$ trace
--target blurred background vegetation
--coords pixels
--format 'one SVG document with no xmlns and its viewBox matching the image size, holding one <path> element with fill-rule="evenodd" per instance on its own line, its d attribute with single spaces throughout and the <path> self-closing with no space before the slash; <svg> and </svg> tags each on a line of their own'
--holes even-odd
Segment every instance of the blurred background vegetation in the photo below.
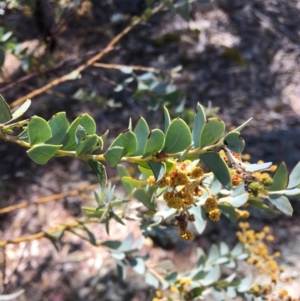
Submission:
<svg viewBox="0 0 300 301">
<path fill-rule="evenodd" d="M 228 127 L 238 125 L 252 116 L 254 121 L 243 131 L 247 152 L 251 154 L 253 163 L 260 159 L 278 163 L 284 159 L 290 169 L 300 160 L 300 136 L 300 6 L 297 0 L 284 1 L 278 0 L 211 0 L 199 1 L 180 11 L 162 11 L 137 26 L 116 45 L 100 62 L 32 99 L 33 103 L 27 115 L 39 115 L 46 119 L 60 111 L 66 111 L 70 120 L 86 111 L 96 120 L 99 133 L 109 128 L 111 138 L 127 127 L 129 116 L 135 121 L 141 114 L 156 127 L 162 122 L 161 106 L 166 103 L 174 116 L 179 115 L 189 122 L 198 101 L 208 108 L 211 115 L 220 114 Z M 147 5 L 158 5 L 160 1 L 128 0 L 8 0 L 0 2 L 0 92 L 9 104 L 80 66 L 106 47 L 111 40 L 139 16 L 147 12 Z M 2 293 L 22 287 L 26 289 L 26 300 L 147 300 L 147 287 L 133 276 L 126 283 L 117 279 L 111 262 L 98 250 L 72 236 L 64 241 L 58 254 L 47 240 L 3 248 L 0 256 Z M 33 201 L 42 196 L 68 191 L 97 181 L 84 164 L 67 158 L 53 160 L 46 166 L 38 166 L 28 159 L 23 149 L 0 142 L 0 208 L 25 201 Z M 4 240 L 27 233 L 34 233 L 47 226 L 73 216 L 80 216 L 82 203 L 88 201 L 79 196 L 64 198 L 60 201 L 0 216 L 0 238 Z M 269 223 L 275 227 L 277 246 L 289 246 L 289 259 L 294 272 L 300 269 L 299 254 L 296 247 L 300 239 L 299 210 L 295 201 L 295 215 L 293 219 L 273 218 L 260 213 L 252 217 L 257 228 Z M 171 232 L 168 238 L 154 237 L 150 248 L 158 260 L 170 258 L 181 268 L 182 258 L 188 255 L 192 245 L 182 248 Z M 205 248 L 213 242 L 225 240 L 231 245 L 236 241 L 234 234 L 235 226 L 224 220 L 224 227 L 208 227 L 206 234 L 196 239 L 196 244 Z M 152 247 L 152 243 L 161 244 L 161 240 L 169 242 L 164 246 L 167 251 Z M 109 171 L 109 176 L 115 176 L 114 171 Z M 293 235 L 294 243 L 288 239 Z"/>
</svg>

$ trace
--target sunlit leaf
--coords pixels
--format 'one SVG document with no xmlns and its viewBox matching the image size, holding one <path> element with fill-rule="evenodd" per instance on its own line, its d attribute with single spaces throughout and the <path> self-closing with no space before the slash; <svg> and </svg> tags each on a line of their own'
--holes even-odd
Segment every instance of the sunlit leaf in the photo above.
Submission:
<svg viewBox="0 0 300 301">
<path fill-rule="evenodd" d="M 40 117 L 35 116 L 30 119 L 27 129 L 30 143 L 32 145 L 33 145 L 41 143 L 47 141 L 51 136 L 52 135 L 50 126 L 48 125 L 47 121 Z"/>
<path fill-rule="evenodd" d="M 73 150 L 73 152 L 76 148 L 76 144 L 75 133 L 79 125 L 86 131 L 86 133 L 90 135 L 95 134 L 96 130 L 96 126 L 95 122 L 93 118 L 87 114 L 82 114 L 82 115 L 76 118 L 72 123 L 68 129 L 65 136 L 62 141 L 63 145 L 63 150 Z"/>
<path fill-rule="evenodd" d="M 293 209 L 287 197 L 281 195 L 277 195 L 275 194 L 273 195 L 269 195 L 268 198 L 271 203 L 281 212 L 286 215 L 291 216 L 292 216 L 293 212 Z"/>
<path fill-rule="evenodd" d="M 61 112 L 56 114 L 49 119 L 48 123 L 51 129 L 51 138 L 44 143 L 51 144 L 60 144 L 66 133 L 69 127 L 69 123 L 67 118 L 65 112 Z"/>
<path fill-rule="evenodd" d="M 190 130 L 186 123 L 181 119 L 177 119 L 173 120 L 170 124 L 166 133 L 165 144 L 163 150 L 167 153 L 174 153 L 183 151 L 190 145 L 192 141 L 191 134 Z"/>
<path fill-rule="evenodd" d="M 200 138 L 203 127 L 206 120 L 206 117 L 205 112 L 203 106 L 201 106 L 198 102 L 197 107 L 197 113 L 195 116 L 193 126 L 192 135 L 194 148 L 198 148 L 200 145 Z"/>
<path fill-rule="evenodd" d="M 136 151 L 134 155 L 137 156 L 143 155 L 147 140 L 150 132 L 149 129 L 148 125 L 146 121 L 143 117 L 140 117 L 134 129 L 134 134 L 136 135 L 137 143 L 137 147 Z"/>
<path fill-rule="evenodd" d="M 154 153 L 158 152 L 163 148 L 165 139 L 164 133 L 159 129 L 155 129 L 151 131 L 147 139 L 146 146 L 145 148 L 143 157 L 146 157 Z"/>
<path fill-rule="evenodd" d="M 289 176 L 289 180 L 287 188 L 289 189 L 294 188 L 300 185 L 300 162 L 298 162 L 298 163 L 293 169 Z"/>
<path fill-rule="evenodd" d="M 166 133 L 171 122 L 170 114 L 169 113 L 168 109 L 164 106 L 163 105 L 164 115 L 164 123 L 165 133 Z"/>
<path fill-rule="evenodd" d="M 12 120 L 14 120 L 20 117 L 21 116 L 27 111 L 31 104 L 31 100 L 27 99 L 23 104 L 12 113 Z"/>
<path fill-rule="evenodd" d="M 273 184 L 270 186 L 268 188 L 269 191 L 273 191 L 284 190 L 288 185 L 288 177 L 289 177 L 287 168 L 285 163 L 283 161 L 277 168 L 274 174 L 273 179 Z"/>
<path fill-rule="evenodd" d="M 212 117 L 212 118 L 207 119 L 203 126 L 203 128 L 200 135 L 200 147 L 202 148 L 206 146 L 208 146 L 220 139 L 223 134 L 225 130 L 225 123 L 220 119 L 216 117 Z"/>
<path fill-rule="evenodd" d="M 137 139 L 134 133 L 130 130 L 125 130 L 127 131 L 122 132 L 112 143 L 109 148 L 110 149 L 115 147 L 119 147 L 123 148 L 126 152 L 124 153 L 127 155 L 131 155 L 135 153 L 137 149 Z"/>
</svg>

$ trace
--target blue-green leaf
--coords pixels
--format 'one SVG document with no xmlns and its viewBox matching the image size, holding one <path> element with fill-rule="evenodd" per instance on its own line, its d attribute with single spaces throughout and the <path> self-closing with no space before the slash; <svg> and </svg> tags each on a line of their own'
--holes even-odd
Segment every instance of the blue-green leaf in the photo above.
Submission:
<svg viewBox="0 0 300 301">
<path fill-rule="evenodd" d="M 174 153 L 183 151 L 192 143 L 192 139 L 190 130 L 186 123 L 182 120 L 182 119 L 178 118 L 171 122 L 166 133 L 165 144 L 163 150 L 167 153 Z"/>
<path fill-rule="evenodd" d="M 105 158 L 109 164 L 109 165 L 113 167 L 114 166 L 119 163 L 119 162 L 124 155 L 126 154 L 126 150 L 123 147 L 115 146 L 109 149 L 108 149 L 104 155 Z"/>
<path fill-rule="evenodd" d="M 96 126 L 95 122 L 93 118 L 87 114 L 83 114 L 75 119 L 70 126 L 67 131 L 62 141 L 63 145 L 63 150 L 74 151 L 75 151 L 76 147 L 76 140 L 75 133 L 79 125 L 86 131 L 86 133 L 90 135 L 95 134 L 96 130 Z"/>
<path fill-rule="evenodd" d="M 148 137 L 145 148 L 143 157 L 146 157 L 154 153 L 158 152 L 163 148 L 165 139 L 164 133 L 159 129 L 155 129 L 151 131 Z"/>
<path fill-rule="evenodd" d="M 269 195 L 268 198 L 271 203 L 280 211 L 284 214 L 290 216 L 292 216 L 293 212 L 293 209 L 287 197 L 281 195 L 277 195 L 275 194 L 273 195 Z"/>
<path fill-rule="evenodd" d="M 116 147 L 120 147 L 124 149 L 125 151 L 125 155 L 132 155 L 136 152 L 137 148 L 137 139 L 134 133 L 130 130 L 125 130 L 127 131 L 122 132 L 112 143 L 109 148 L 110 149 Z"/>
<path fill-rule="evenodd" d="M 162 179 L 166 172 L 166 163 L 164 162 L 157 162 L 150 160 L 148 163 L 153 172 L 153 173 L 155 177 L 156 181 L 158 181 Z"/>
<path fill-rule="evenodd" d="M 287 188 L 289 189 L 297 187 L 300 185 L 300 162 L 298 162 L 298 163 L 294 168 L 290 174 L 289 179 L 288 185 Z"/>
<path fill-rule="evenodd" d="M 200 154 L 200 160 L 212 171 L 215 176 L 226 189 L 230 189 L 232 185 L 231 180 L 231 175 L 227 165 L 217 152 L 205 152 L 207 153 Z"/>
<path fill-rule="evenodd" d="M 201 106 L 198 102 L 197 107 L 197 114 L 195 115 L 194 124 L 193 122 L 192 136 L 193 140 L 194 148 L 198 148 L 200 145 L 200 138 L 203 127 L 206 120 L 206 117 L 205 112 L 203 106 Z"/>
<path fill-rule="evenodd" d="M 47 141 L 51 136 L 52 135 L 50 126 L 48 125 L 47 121 L 40 117 L 35 116 L 30 119 L 27 129 L 30 143 L 32 145 L 33 145 L 41 143 Z"/>
<path fill-rule="evenodd" d="M 48 162 L 57 152 L 61 147 L 63 145 L 56 145 L 42 144 L 38 144 L 40 145 L 36 145 L 27 151 L 28 156 L 35 162 L 39 164 L 44 164 Z"/>
<path fill-rule="evenodd" d="M 11 120 L 12 119 L 12 115 L 8 105 L 2 96 L 0 94 L 0 124 L 3 124 Z"/>
<path fill-rule="evenodd" d="M 224 144 L 232 151 L 238 153 L 242 153 L 243 149 L 244 149 L 245 143 L 244 139 L 241 137 L 239 132 L 234 131 L 227 134 L 224 139 Z"/>
<path fill-rule="evenodd" d="M 164 117 L 165 129 L 165 133 L 166 133 L 168 129 L 171 122 L 171 120 L 170 115 L 168 110 L 165 106 L 163 107 L 164 113 Z"/>
<path fill-rule="evenodd" d="M 200 137 L 200 147 L 202 148 L 206 146 L 212 145 L 215 142 L 220 139 L 220 138 L 223 134 L 225 130 L 225 123 L 220 119 L 216 117 L 214 117 L 207 119 L 207 120 L 204 124 Z"/>
<path fill-rule="evenodd" d="M 150 132 L 149 129 L 148 125 L 146 121 L 143 117 L 140 117 L 137 124 L 134 129 L 134 134 L 136 135 L 137 141 L 137 147 L 136 151 L 134 155 L 137 156 L 143 155 L 147 140 Z"/>
<path fill-rule="evenodd" d="M 48 122 L 49 126 L 50 126 L 52 135 L 50 139 L 45 142 L 45 143 L 50 144 L 55 144 L 53 145 L 59 144 L 61 143 L 69 127 L 69 123 L 67 118 L 65 112 L 60 112 L 51 117 Z"/>
<path fill-rule="evenodd" d="M 269 191 L 274 191 L 283 190 L 287 188 L 288 184 L 288 177 L 289 177 L 287 168 L 285 163 L 283 161 L 277 168 L 274 174 L 273 179 L 273 184 L 270 186 L 268 188 Z"/>
</svg>

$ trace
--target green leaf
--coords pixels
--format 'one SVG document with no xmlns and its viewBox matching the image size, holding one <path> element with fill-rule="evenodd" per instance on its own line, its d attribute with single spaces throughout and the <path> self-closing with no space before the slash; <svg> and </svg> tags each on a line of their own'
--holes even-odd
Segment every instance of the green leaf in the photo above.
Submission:
<svg viewBox="0 0 300 301">
<path fill-rule="evenodd" d="M 12 113 L 12 120 L 14 120 L 20 117 L 21 116 L 27 111 L 31 104 L 31 100 L 27 99 L 23 104 Z"/>
<path fill-rule="evenodd" d="M 266 205 L 261 199 L 257 198 L 249 198 L 248 201 L 248 203 L 254 206 L 263 210 L 268 211 L 274 213 L 278 213 L 278 211 L 273 210 Z"/>
<path fill-rule="evenodd" d="M 134 129 L 134 134 L 136 135 L 137 143 L 137 147 L 136 151 L 134 155 L 136 156 L 140 156 L 143 155 L 146 144 L 148 137 L 149 133 L 150 133 L 148 125 L 146 121 L 143 117 L 140 117 Z"/>
<path fill-rule="evenodd" d="M 135 257 L 137 258 L 133 258 L 129 259 L 130 266 L 131 266 L 134 271 L 138 274 L 143 275 L 145 271 L 145 263 L 144 259 L 140 257 Z"/>
<path fill-rule="evenodd" d="M 110 149 L 116 147 L 120 147 L 124 149 L 126 151 L 124 155 L 132 155 L 136 152 L 137 148 L 137 139 L 134 133 L 130 130 L 126 130 L 117 137 L 112 143 L 109 148 Z"/>
<path fill-rule="evenodd" d="M 63 150 L 71 151 L 75 151 L 76 147 L 76 144 L 75 133 L 79 125 L 86 131 L 86 133 L 90 135 L 95 134 L 96 130 L 96 126 L 95 122 L 93 118 L 87 114 L 83 114 L 75 119 L 70 126 L 67 131 L 62 141 L 63 145 Z"/>
<path fill-rule="evenodd" d="M 76 146 L 80 145 L 81 142 L 86 138 L 87 134 L 87 133 L 84 128 L 80 125 L 79 125 L 76 130 L 75 133 L 75 138 Z"/>
<path fill-rule="evenodd" d="M 248 291 L 251 287 L 252 280 L 253 276 L 251 274 L 247 276 L 243 279 L 241 281 L 240 285 L 238 287 L 237 291 L 241 293 Z"/>
<path fill-rule="evenodd" d="M 123 186 L 128 188 L 128 193 L 134 192 L 133 191 L 134 189 L 142 186 L 145 182 L 145 181 L 131 177 L 132 176 L 121 177 L 121 181 L 123 185 Z"/>
<path fill-rule="evenodd" d="M 176 271 L 174 271 L 172 272 L 166 276 L 165 277 L 164 279 L 169 282 L 172 283 L 176 281 L 178 274 L 178 272 Z M 161 267 L 159 264 L 157 267 Z M 162 266 L 162 269 L 166 270 L 168 269 L 164 269 Z"/>
<path fill-rule="evenodd" d="M 244 193 L 234 196 L 231 197 L 227 202 L 233 206 L 234 207 L 238 208 L 246 203 L 248 199 L 248 193 L 244 192 Z"/>
<path fill-rule="evenodd" d="M 236 258 L 237 257 L 243 253 L 244 249 L 243 245 L 241 243 L 237 243 L 233 249 L 232 249 L 231 253 L 232 257 Z"/>
<path fill-rule="evenodd" d="M 167 108 L 165 107 L 167 106 L 163 106 L 164 113 L 165 129 L 165 133 L 166 133 L 168 129 L 171 122 L 171 120 L 169 112 Z"/>
<path fill-rule="evenodd" d="M 155 129 L 151 131 L 150 132 L 146 144 L 143 157 L 146 157 L 153 154 L 154 153 L 158 152 L 163 148 L 165 139 L 164 133 L 159 129 Z"/>
<path fill-rule="evenodd" d="M 171 122 L 166 133 L 165 144 L 163 150 L 167 153 L 174 153 L 183 151 L 192 143 L 192 139 L 190 130 L 188 126 L 182 119 L 178 118 Z"/>
<path fill-rule="evenodd" d="M 152 273 L 148 272 L 146 272 L 145 277 L 145 282 L 149 285 L 157 289 L 159 288 L 159 281 Z"/>
<path fill-rule="evenodd" d="M 268 188 L 269 191 L 275 191 L 282 190 L 286 189 L 286 188 L 288 184 L 288 171 L 285 163 L 283 161 L 277 168 L 274 174 L 273 179 L 273 184 L 270 186 Z"/>
<path fill-rule="evenodd" d="M 129 173 L 125 167 L 123 165 L 119 164 L 118 163 L 117 170 L 118 174 L 127 193 L 128 194 L 130 194 L 131 193 L 133 189 L 131 183 L 127 183 L 125 180 L 123 183 L 122 179 L 123 177 L 127 177 L 131 178 L 130 174 Z"/>
<path fill-rule="evenodd" d="M 79 145 L 76 146 L 76 155 L 79 156 L 83 154 L 91 154 L 95 149 L 96 148 L 101 147 L 102 143 L 101 144 L 102 140 L 95 134 L 91 135 L 87 135 L 84 140 L 81 141 Z"/>
<path fill-rule="evenodd" d="M 193 289 L 189 291 L 189 295 L 193 296 L 194 299 L 197 297 L 202 295 L 203 289 L 200 287 L 197 287 L 193 288 Z"/>
<path fill-rule="evenodd" d="M 51 129 L 52 135 L 50 139 L 45 142 L 48 144 L 60 144 L 62 141 L 69 127 L 69 123 L 65 112 L 59 112 L 51 117 L 48 122 L 49 125 Z"/>
<path fill-rule="evenodd" d="M 125 225 L 125 224 L 121 218 L 113 212 L 112 213 L 112 218 L 114 219 L 119 223 L 123 225 Z"/>
<path fill-rule="evenodd" d="M 0 48 L 0 69 L 1 69 L 4 63 L 5 59 L 5 54 L 4 50 Z"/>
<path fill-rule="evenodd" d="M 136 191 L 134 193 L 134 197 L 139 200 L 142 204 L 152 211 L 154 211 L 156 210 L 156 206 L 152 203 L 152 199 L 151 195 L 148 194 L 145 190 L 140 188 L 141 189 L 136 189 Z"/>
<path fill-rule="evenodd" d="M 220 255 L 224 256 L 228 254 L 229 253 L 229 249 L 228 245 L 224 242 L 220 242 Z"/>
<path fill-rule="evenodd" d="M 44 164 L 48 162 L 57 152 L 61 147 L 63 145 L 52 145 L 46 144 L 48 145 L 42 144 L 38 145 L 36 145 L 27 151 L 28 156 L 35 162 L 39 164 Z"/>
<path fill-rule="evenodd" d="M 289 182 L 287 188 L 289 189 L 297 187 L 300 185 L 300 162 L 298 162 L 298 163 L 293 169 L 289 177 Z"/>
<path fill-rule="evenodd" d="M 191 4 L 189 2 L 185 2 L 175 8 L 175 12 L 180 16 L 187 22 L 190 21 Z"/>
<path fill-rule="evenodd" d="M 158 181 L 162 179 L 166 172 L 166 163 L 164 162 L 157 162 L 150 160 L 148 163 L 153 172 L 153 173 L 155 177 L 156 181 Z"/>
<path fill-rule="evenodd" d="M 101 187 L 101 200 L 102 200 L 104 196 L 106 191 L 107 177 L 106 170 L 104 165 L 98 161 L 90 160 L 87 161 L 88 164 L 92 169 L 95 173 L 97 177 Z"/>
<path fill-rule="evenodd" d="M 247 172 L 252 172 L 261 171 L 269 168 L 270 166 L 271 168 L 272 162 L 265 162 L 267 163 L 257 164 L 246 164 L 244 165 L 246 173 Z"/>
<path fill-rule="evenodd" d="M 200 283 L 204 286 L 208 286 L 215 282 L 220 278 L 221 274 L 220 267 L 219 265 L 215 265 L 210 269 L 208 273 L 203 280 L 200 280 Z"/>
<path fill-rule="evenodd" d="M 121 242 L 116 240 L 107 240 L 109 241 L 105 241 L 100 244 L 110 249 L 114 250 L 118 250 L 121 245 Z"/>
<path fill-rule="evenodd" d="M 222 213 L 225 216 L 232 222 L 236 222 L 237 220 L 237 214 L 234 207 L 228 204 L 221 204 L 217 206 L 219 207 L 218 208 Z"/>
<path fill-rule="evenodd" d="M 217 152 L 205 152 L 207 153 L 200 154 L 200 160 L 212 171 L 215 176 L 219 181 L 226 189 L 230 189 L 232 185 L 231 182 L 231 175 L 227 165 Z"/>
<path fill-rule="evenodd" d="M 105 154 L 104 155 L 105 158 L 109 164 L 109 165 L 113 167 L 119 163 L 121 159 L 126 153 L 126 149 L 125 151 L 123 147 L 122 147 L 116 146 L 107 150 Z"/>
<path fill-rule="evenodd" d="M 207 263 L 213 264 L 212 263 L 215 261 L 220 257 L 220 255 L 218 247 L 214 244 L 213 244 L 210 249 L 208 254 Z"/>
<path fill-rule="evenodd" d="M 194 214 L 195 218 L 195 222 L 193 223 L 196 228 L 197 232 L 200 234 L 203 232 L 206 226 L 207 221 L 207 217 L 202 207 L 200 206 L 193 206 L 188 209 L 189 213 Z"/>
<path fill-rule="evenodd" d="M 239 132 L 234 131 L 227 134 L 224 139 L 224 144 L 232 151 L 238 153 L 242 153 L 243 149 L 244 149 L 245 143 L 244 139 L 241 137 Z"/>
<path fill-rule="evenodd" d="M 40 117 L 35 116 L 30 119 L 30 120 L 28 124 L 28 129 L 27 127 L 29 139 L 31 145 L 38 144 L 47 141 L 51 136 L 52 135 L 50 126 L 48 125 L 47 121 Z"/>
<path fill-rule="evenodd" d="M 206 120 L 206 117 L 205 112 L 203 106 L 198 103 L 197 106 L 197 113 L 195 116 L 193 125 L 192 136 L 193 140 L 194 148 L 198 148 L 200 145 L 200 138 L 203 127 Z"/>
<path fill-rule="evenodd" d="M 273 195 L 269 195 L 268 198 L 271 203 L 281 212 L 286 215 L 291 216 L 292 216 L 293 212 L 293 209 L 287 197 L 281 195 L 277 195 L 275 194 Z"/>
<path fill-rule="evenodd" d="M 11 120 L 12 119 L 12 115 L 8 105 L 2 96 L 0 94 L 0 124 L 3 124 Z"/>
<path fill-rule="evenodd" d="M 203 148 L 203 147 L 211 145 L 219 139 L 223 134 L 225 130 L 225 123 L 220 119 L 216 117 L 214 117 L 207 119 L 206 122 L 205 121 L 200 137 L 200 147 Z"/>
</svg>

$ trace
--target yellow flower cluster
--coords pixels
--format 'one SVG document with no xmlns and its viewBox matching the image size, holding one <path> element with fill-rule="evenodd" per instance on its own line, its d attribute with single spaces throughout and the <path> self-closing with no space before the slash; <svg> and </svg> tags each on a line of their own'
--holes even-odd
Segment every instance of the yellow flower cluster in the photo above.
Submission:
<svg viewBox="0 0 300 301">
<path fill-rule="evenodd" d="M 219 209 L 214 209 L 213 211 L 212 209 L 209 213 L 209 216 L 210 220 L 215 221 L 219 221 L 220 219 L 221 213 Z"/>
<path fill-rule="evenodd" d="M 181 278 L 177 280 L 176 281 L 171 287 L 170 285 L 169 294 L 167 297 L 164 297 L 163 294 L 161 290 L 157 290 L 155 294 L 155 297 L 151 300 L 154 301 L 177 300 L 179 300 L 174 296 L 178 295 L 179 298 L 180 296 L 180 300 L 189 300 L 193 300 L 194 295 L 193 297 L 191 290 L 190 292 L 190 285 L 192 281 L 190 278 Z M 171 298 L 170 294 L 171 292 L 172 296 Z"/>
<path fill-rule="evenodd" d="M 161 188 L 166 188 L 163 194 L 163 197 L 168 207 L 176 209 L 181 211 L 180 215 L 175 217 L 177 219 L 181 237 L 186 240 L 192 240 L 194 237 L 193 233 L 187 229 L 188 225 L 188 222 L 194 222 L 195 218 L 193 214 L 189 214 L 188 210 L 189 206 L 193 205 L 195 197 L 198 197 L 202 195 L 202 191 L 199 184 L 204 173 L 201 167 L 197 166 L 192 168 L 187 168 L 191 162 L 187 160 L 183 162 L 174 162 L 174 166 L 172 170 L 164 175 L 164 177 L 156 184 Z M 150 185 L 154 185 L 155 181 L 154 177 L 148 177 L 147 182 Z M 162 159 L 162 154 L 156 154 L 156 160 Z"/>
<path fill-rule="evenodd" d="M 253 265 L 258 269 L 259 273 L 264 274 L 270 275 L 272 283 L 277 283 L 279 276 L 282 271 L 279 267 L 275 259 L 280 256 L 280 252 L 275 252 L 274 254 L 270 254 L 267 246 L 264 241 L 274 241 L 274 236 L 269 234 L 270 230 L 269 227 L 264 227 L 262 232 L 256 232 L 248 227 L 250 227 L 249 223 L 238 223 L 241 230 L 237 232 L 237 236 L 239 240 L 245 247 L 249 253 L 249 257 L 247 260 L 248 263 Z"/>
<path fill-rule="evenodd" d="M 250 214 L 248 211 L 244 210 L 235 209 L 236 213 L 237 213 L 237 217 L 238 219 L 241 218 L 249 218 Z"/>
<path fill-rule="evenodd" d="M 205 209 L 208 211 L 208 217 L 213 221 L 219 221 L 221 214 L 220 210 L 218 208 L 217 210 L 217 205 L 218 205 L 216 197 L 213 195 L 209 197 L 208 197 L 204 204 Z"/>
</svg>

